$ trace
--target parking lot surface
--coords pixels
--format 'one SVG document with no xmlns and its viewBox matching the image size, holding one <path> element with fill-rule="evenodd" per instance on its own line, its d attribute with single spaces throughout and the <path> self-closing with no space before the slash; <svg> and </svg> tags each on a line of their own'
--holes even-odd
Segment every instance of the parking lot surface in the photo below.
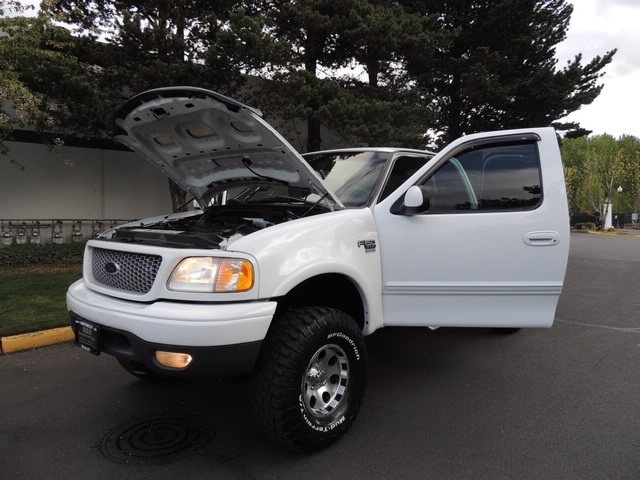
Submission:
<svg viewBox="0 0 640 480">
<path fill-rule="evenodd" d="M 0 477 L 8 479 L 30 478 L 159 479 L 167 478 L 214 479 L 401 479 L 639 479 L 640 469 L 640 237 L 573 234 L 569 267 L 553 328 L 500 335 L 482 329 L 383 329 L 367 339 L 370 358 L 369 384 L 363 408 L 351 431 L 336 445 L 312 455 L 295 455 L 270 442 L 257 431 L 251 415 L 248 379 L 150 382 L 137 381 L 108 356 L 93 357 L 68 343 L 0 357 Z"/>
</svg>

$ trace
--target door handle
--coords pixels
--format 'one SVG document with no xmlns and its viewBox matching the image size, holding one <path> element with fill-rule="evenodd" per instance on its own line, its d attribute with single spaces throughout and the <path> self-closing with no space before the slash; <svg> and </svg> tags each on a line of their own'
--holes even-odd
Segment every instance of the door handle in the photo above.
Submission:
<svg viewBox="0 0 640 480">
<path fill-rule="evenodd" d="M 552 246 L 557 245 L 560 241 L 560 233 L 553 231 L 535 231 L 533 232 L 529 232 L 524 235 L 524 243 L 529 246 Z"/>
</svg>

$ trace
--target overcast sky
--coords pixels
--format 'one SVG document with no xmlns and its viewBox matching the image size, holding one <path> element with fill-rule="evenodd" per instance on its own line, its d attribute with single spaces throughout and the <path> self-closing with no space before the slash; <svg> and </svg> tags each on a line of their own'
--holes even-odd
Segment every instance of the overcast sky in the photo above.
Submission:
<svg viewBox="0 0 640 480">
<path fill-rule="evenodd" d="M 595 57 L 615 48 L 619 49 L 611 63 L 605 68 L 606 75 L 599 80 L 605 86 L 598 98 L 591 104 L 584 107 L 562 120 L 579 122 L 583 128 L 592 130 L 594 134 L 608 133 L 617 136 L 628 134 L 634 135 L 640 138 L 640 0 L 568 0 L 575 6 L 566 40 L 557 47 L 558 66 L 561 67 L 578 53 L 583 53 L 583 65 Z"/>
</svg>

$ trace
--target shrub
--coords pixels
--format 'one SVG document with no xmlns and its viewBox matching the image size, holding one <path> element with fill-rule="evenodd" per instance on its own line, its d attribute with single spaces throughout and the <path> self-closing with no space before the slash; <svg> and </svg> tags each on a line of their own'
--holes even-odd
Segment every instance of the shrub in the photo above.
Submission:
<svg viewBox="0 0 640 480">
<path fill-rule="evenodd" d="M 16 245 L 0 248 L 0 267 L 26 266 L 30 265 L 51 264 L 81 264 L 84 248 L 84 244 L 44 244 L 38 245 L 29 244 L 25 245 Z"/>
<path fill-rule="evenodd" d="M 597 228 L 595 224 L 591 222 L 586 222 L 584 223 L 579 223 L 575 224 L 574 228 L 577 230 L 597 230 Z"/>
</svg>

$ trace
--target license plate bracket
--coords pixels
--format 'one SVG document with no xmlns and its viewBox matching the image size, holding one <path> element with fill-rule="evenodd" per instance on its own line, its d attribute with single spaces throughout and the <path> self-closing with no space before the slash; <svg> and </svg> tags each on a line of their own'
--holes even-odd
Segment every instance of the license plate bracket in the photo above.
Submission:
<svg viewBox="0 0 640 480">
<path fill-rule="evenodd" d="M 74 343 L 82 349 L 92 354 L 96 355 L 100 355 L 99 344 L 100 328 L 96 325 L 79 318 L 75 318 L 73 319 L 75 326 L 74 330 L 75 332 L 75 339 Z"/>
</svg>

